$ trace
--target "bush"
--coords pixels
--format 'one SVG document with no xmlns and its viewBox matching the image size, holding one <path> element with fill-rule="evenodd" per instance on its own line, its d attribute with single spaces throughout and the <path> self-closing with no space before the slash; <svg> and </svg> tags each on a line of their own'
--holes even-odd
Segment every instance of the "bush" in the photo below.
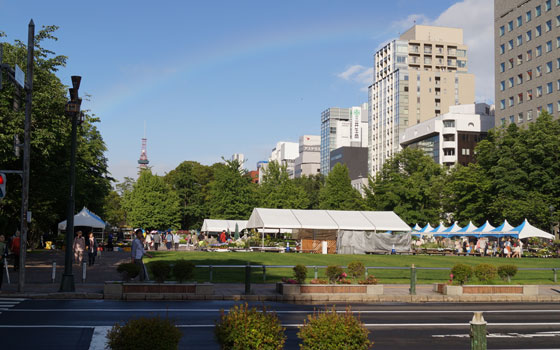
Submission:
<svg viewBox="0 0 560 350">
<path fill-rule="evenodd" d="M 365 275 L 365 265 L 360 261 L 353 261 L 348 264 L 348 271 L 350 276 L 355 279 L 360 278 Z"/>
<path fill-rule="evenodd" d="M 247 304 L 235 305 L 227 314 L 222 310 L 220 319 L 216 324 L 215 331 L 215 335 L 222 349 L 229 349 L 233 350 L 240 349 L 246 350 L 259 349 L 282 349 L 286 338 L 284 333 L 285 329 L 282 327 L 278 318 L 274 312 L 267 312 L 265 307 L 260 312 L 255 308 L 249 309 Z"/>
<path fill-rule="evenodd" d="M 326 272 L 327 277 L 330 283 L 334 283 L 339 280 L 344 272 L 342 268 L 340 266 L 332 265 L 327 267 Z"/>
<path fill-rule="evenodd" d="M 513 265 L 502 265 L 498 267 L 497 272 L 500 277 L 504 280 L 506 280 L 511 283 L 511 278 L 513 278 L 516 274 L 518 270 L 517 266 Z"/>
<path fill-rule="evenodd" d="M 358 281 L 358 283 L 363 285 L 367 285 L 369 284 L 374 285 L 378 284 L 378 280 L 372 275 L 369 275 L 366 279 Z"/>
<path fill-rule="evenodd" d="M 160 260 L 156 261 L 154 261 L 150 263 L 150 271 L 151 271 L 156 282 L 161 283 L 162 283 L 169 277 L 171 272 L 171 268 L 170 264 L 166 261 Z"/>
<path fill-rule="evenodd" d="M 452 269 L 451 270 L 451 275 L 452 273 L 454 279 L 459 282 L 459 284 L 463 285 L 468 279 L 472 277 L 473 274 L 473 270 L 471 266 L 464 264 L 459 263 L 459 264 L 454 265 Z"/>
<path fill-rule="evenodd" d="M 328 281 L 323 279 L 313 279 L 309 282 L 312 284 L 328 284 Z"/>
<path fill-rule="evenodd" d="M 497 274 L 497 270 L 495 266 L 489 264 L 484 263 L 477 265 L 474 270 L 474 273 L 478 280 L 482 282 L 486 283 L 490 281 L 495 278 Z"/>
<path fill-rule="evenodd" d="M 171 320 L 158 317 L 152 317 L 148 318 L 142 317 L 141 318 L 130 320 L 122 326 L 117 323 L 112 328 L 107 334 L 107 344 L 109 349 L 118 350 L 147 349 L 176 350 L 183 333 L 177 328 Z"/>
<path fill-rule="evenodd" d="M 302 284 L 304 283 L 307 276 L 307 267 L 304 265 L 301 264 L 297 265 L 293 268 L 295 280 L 299 283 Z"/>
<path fill-rule="evenodd" d="M 194 272 L 195 266 L 192 262 L 182 259 L 180 260 L 176 260 L 173 269 L 173 274 L 178 282 L 181 282 L 191 280 L 194 276 Z"/>
<path fill-rule="evenodd" d="M 368 339 L 369 332 L 364 326 L 359 319 L 354 316 L 349 308 L 343 313 L 338 314 L 334 308 L 323 312 L 319 312 L 308 316 L 303 325 L 299 328 L 298 337 L 303 341 L 300 345 L 300 350 L 341 349 L 349 350 L 360 349 L 369 349 L 373 343 Z"/>
<path fill-rule="evenodd" d="M 140 266 L 134 263 L 122 263 L 118 265 L 117 270 L 121 275 L 124 281 L 129 281 L 133 279 L 139 275 L 140 271 Z"/>
</svg>

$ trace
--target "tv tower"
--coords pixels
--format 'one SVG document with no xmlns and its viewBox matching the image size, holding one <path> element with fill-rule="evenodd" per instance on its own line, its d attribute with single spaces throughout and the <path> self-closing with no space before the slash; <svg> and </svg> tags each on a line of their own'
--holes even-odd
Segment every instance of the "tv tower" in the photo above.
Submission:
<svg viewBox="0 0 560 350">
<path fill-rule="evenodd" d="M 140 170 L 144 170 L 148 168 L 149 161 L 147 157 L 147 150 L 146 125 L 146 121 L 144 124 L 144 136 L 142 139 L 141 155 L 138 161 L 139 167 Z"/>
</svg>

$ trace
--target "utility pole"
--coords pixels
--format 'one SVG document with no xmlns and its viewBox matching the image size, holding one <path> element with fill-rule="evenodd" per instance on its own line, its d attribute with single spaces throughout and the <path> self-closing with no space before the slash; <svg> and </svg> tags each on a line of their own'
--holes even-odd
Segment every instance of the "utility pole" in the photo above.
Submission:
<svg viewBox="0 0 560 350">
<path fill-rule="evenodd" d="M 18 291 L 23 293 L 25 282 L 25 268 L 28 231 L 28 220 L 31 221 L 31 213 L 28 212 L 29 204 L 30 161 L 31 118 L 32 102 L 33 78 L 34 48 L 34 38 L 35 26 L 33 20 L 31 19 L 28 26 L 28 43 L 27 68 L 26 97 L 24 136 L 23 174 L 22 197 L 21 220 L 20 254 L 19 258 Z"/>
</svg>

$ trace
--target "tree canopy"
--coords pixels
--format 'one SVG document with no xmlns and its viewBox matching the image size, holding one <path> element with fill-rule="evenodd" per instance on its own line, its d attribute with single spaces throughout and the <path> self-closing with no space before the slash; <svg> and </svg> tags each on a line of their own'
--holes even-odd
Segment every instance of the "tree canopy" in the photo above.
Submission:
<svg viewBox="0 0 560 350">
<path fill-rule="evenodd" d="M 275 161 L 269 163 L 263 175 L 263 179 L 258 191 L 259 195 L 259 206 L 266 208 L 291 209 L 306 209 L 309 204 L 309 200 L 305 191 L 302 187 L 296 185 L 296 183 L 290 178 L 285 166 L 281 166 Z"/>
<path fill-rule="evenodd" d="M 337 163 L 327 176 L 325 182 L 325 186 L 320 190 L 319 197 L 319 209 L 344 210 L 361 210 L 365 208 L 363 199 L 358 191 L 352 187 L 347 166 Z"/>
</svg>

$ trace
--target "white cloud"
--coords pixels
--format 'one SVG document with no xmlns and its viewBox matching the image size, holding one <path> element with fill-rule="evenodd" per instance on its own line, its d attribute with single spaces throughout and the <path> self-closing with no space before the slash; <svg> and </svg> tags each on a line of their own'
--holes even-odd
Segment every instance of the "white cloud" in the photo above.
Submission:
<svg viewBox="0 0 560 350">
<path fill-rule="evenodd" d="M 463 28 L 464 43 L 468 46 L 468 71 L 475 75 L 476 81 L 475 94 L 476 102 L 494 102 L 494 64 L 493 1 L 483 0 L 464 0 L 456 3 L 444 11 L 436 19 L 431 19 L 423 14 L 412 14 L 401 20 L 393 22 L 392 26 L 397 32 L 402 33 L 410 28 L 415 24 L 421 24 Z M 370 85 L 372 80 L 373 68 L 366 68 L 360 65 L 353 65 L 338 75 L 341 79 L 354 81 L 358 83 Z M 382 47 L 389 41 L 384 41 L 377 49 Z"/>
</svg>

